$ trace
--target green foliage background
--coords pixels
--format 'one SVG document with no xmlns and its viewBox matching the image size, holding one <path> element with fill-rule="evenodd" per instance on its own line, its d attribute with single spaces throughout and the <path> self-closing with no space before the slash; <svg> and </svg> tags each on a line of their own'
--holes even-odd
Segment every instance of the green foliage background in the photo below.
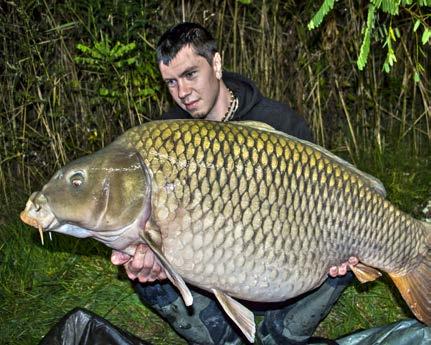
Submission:
<svg viewBox="0 0 431 345">
<path fill-rule="evenodd" d="M 61 316 L 74 306 L 87 307 L 130 331 L 158 344 L 175 344 L 181 341 L 160 319 L 141 306 L 124 275 L 108 262 L 109 250 L 94 242 L 55 236 L 53 243 L 39 247 L 36 235 L 17 222 L 18 215 L 31 191 L 38 190 L 55 171 L 66 162 L 102 147 L 128 128 L 159 117 L 169 100 L 155 64 L 154 50 L 158 37 L 169 27 L 184 20 L 197 21 L 208 27 L 217 39 L 226 69 L 241 72 L 255 81 L 265 95 L 288 103 L 307 119 L 319 143 L 383 180 L 391 201 L 412 214 L 419 215 L 420 207 L 431 195 L 431 117 L 430 4 L 425 1 L 300 1 L 282 0 L 223 1 L 81 0 L 27 0 L 0 2 L 0 344 L 35 344 Z M 363 287 L 351 286 L 318 331 L 321 335 L 335 337 L 359 329 L 394 321 L 409 314 L 395 291 L 390 293 L 385 283 L 379 282 Z M 322 6 L 326 8 L 325 15 L 314 22 L 312 31 L 307 26 Z M 362 55 L 364 43 L 369 47 L 368 57 Z M 378 9 L 369 17 L 371 2 Z M 358 56 L 362 63 L 362 70 L 357 69 Z"/>
<path fill-rule="evenodd" d="M 0 179 L 1 201 L 9 202 L 11 190 L 19 188 L 27 193 L 67 161 L 100 148 L 128 128 L 158 117 L 167 104 L 166 90 L 160 83 L 157 67 L 154 62 L 154 47 L 159 36 L 168 27 L 184 19 L 200 22 L 209 28 L 217 38 L 226 68 L 243 73 L 256 81 L 264 94 L 289 103 L 308 120 L 319 143 L 334 150 L 348 150 L 352 161 L 357 160 L 359 151 L 377 148 L 382 152 L 391 140 L 408 142 L 418 153 L 428 148 L 430 140 L 430 44 L 424 41 L 424 34 L 429 28 L 430 7 L 404 1 L 395 16 L 387 9 L 376 14 L 369 42 L 371 50 L 363 71 L 358 70 L 355 62 L 361 50 L 364 30 L 368 31 L 367 20 L 369 1 L 339 1 L 332 4 L 333 8 L 321 21 L 318 29 L 308 30 L 307 25 L 320 8 L 315 2 L 276 1 L 211 1 L 207 2 L 165 1 L 64 1 L 59 3 L 47 0 L 29 0 L 2 3 L 0 12 L 2 49 L 0 64 L 0 143 Z M 392 67 L 389 74 L 381 70 L 389 63 Z"/>
</svg>

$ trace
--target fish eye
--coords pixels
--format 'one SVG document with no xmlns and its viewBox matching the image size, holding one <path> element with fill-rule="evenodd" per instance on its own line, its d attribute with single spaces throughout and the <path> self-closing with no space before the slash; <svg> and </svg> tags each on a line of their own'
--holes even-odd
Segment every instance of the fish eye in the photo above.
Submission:
<svg viewBox="0 0 431 345">
<path fill-rule="evenodd" d="M 82 185 L 84 181 L 84 177 L 82 173 L 81 172 L 77 172 L 71 176 L 69 180 L 71 184 L 74 188 L 78 188 Z"/>
</svg>

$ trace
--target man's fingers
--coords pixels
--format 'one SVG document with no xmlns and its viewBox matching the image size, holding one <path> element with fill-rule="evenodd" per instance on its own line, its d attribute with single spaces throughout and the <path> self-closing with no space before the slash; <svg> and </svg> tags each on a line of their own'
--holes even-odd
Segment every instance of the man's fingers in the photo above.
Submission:
<svg viewBox="0 0 431 345">
<path fill-rule="evenodd" d="M 150 282 L 167 278 L 162 267 L 155 258 L 155 255 L 148 246 L 144 244 L 141 244 L 136 247 L 134 257 L 115 250 L 112 251 L 111 258 L 111 262 L 115 265 L 124 265 L 128 277 L 132 280 L 137 279 L 141 282 Z"/>
<path fill-rule="evenodd" d="M 162 267 L 156 262 L 153 267 L 152 274 L 156 275 L 157 276 L 161 273 L 162 269 Z"/>
<path fill-rule="evenodd" d="M 348 261 L 349 265 L 355 266 L 356 265 L 359 263 L 359 259 L 356 257 L 350 257 Z"/>
<path fill-rule="evenodd" d="M 347 265 L 345 262 L 341 264 L 338 269 L 338 275 L 341 275 L 342 276 L 346 274 L 347 272 Z"/>
<path fill-rule="evenodd" d="M 140 246 L 138 246 L 132 259 L 128 264 L 126 267 L 126 271 L 127 270 L 134 274 L 138 274 L 142 269 L 144 266 L 145 253 Z"/>
<path fill-rule="evenodd" d="M 166 274 L 163 268 L 159 263 L 151 249 L 145 244 L 141 244 L 136 247 L 134 257 L 114 250 L 111 255 L 111 262 L 115 265 L 124 265 L 128 277 L 133 280 L 137 279 L 141 282 L 150 282 L 167 278 Z"/>
<path fill-rule="evenodd" d="M 159 279 L 159 278 L 161 275 L 162 271 L 162 267 L 156 262 L 155 263 L 152 270 L 150 274 L 150 278 L 154 280 Z"/>
<path fill-rule="evenodd" d="M 155 256 L 153 252 L 147 248 L 146 253 L 145 251 L 143 263 L 144 268 L 151 268 L 154 266 L 155 262 Z"/>
<path fill-rule="evenodd" d="M 336 266 L 331 266 L 329 270 L 329 275 L 332 277 L 337 277 L 338 275 L 338 267 Z"/>
<path fill-rule="evenodd" d="M 112 264 L 117 265 L 122 265 L 126 263 L 130 260 L 131 256 L 121 252 L 114 250 L 113 249 L 111 256 L 111 260 Z"/>
<path fill-rule="evenodd" d="M 353 257 L 349 257 L 348 261 L 342 263 L 338 266 L 331 266 L 328 273 L 331 277 L 335 277 L 342 276 L 346 275 L 347 271 L 359 263 L 359 259 L 357 257 L 351 256 Z"/>
</svg>

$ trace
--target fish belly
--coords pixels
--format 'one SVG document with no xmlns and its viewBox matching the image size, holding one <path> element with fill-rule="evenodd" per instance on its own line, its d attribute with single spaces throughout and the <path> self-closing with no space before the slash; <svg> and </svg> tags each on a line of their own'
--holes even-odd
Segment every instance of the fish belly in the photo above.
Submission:
<svg viewBox="0 0 431 345">
<path fill-rule="evenodd" d="M 201 227 L 197 229 L 201 224 L 197 224 L 191 228 L 196 232 L 190 233 L 190 229 L 177 233 L 171 232 L 163 239 L 163 250 L 166 256 L 175 268 L 185 280 L 192 284 L 208 290 L 214 288 L 219 289 L 235 297 L 256 301 L 268 302 L 284 300 L 298 295 L 318 286 L 325 277 L 328 263 L 322 261 L 316 264 L 315 259 L 319 255 L 315 253 L 307 256 L 305 251 L 296 254 L 285 250 L 286 244 L 282 238 L 278 239 L 268 236 L 264 238 L 263 233 L 257 233 L 254 240 L 247 240 L 248 232 L 254 232 L 254 228 L 244 229 L 237 228 L 238 236 L 235 236 L 235 229 L 231 229 L 227 226 L 221 231 L 215 232 L 210 228 Z M 245 236 L 238 235 L 241 231 Z M 263 240 L 258 240 L 261 235 Z"/>
</svg>

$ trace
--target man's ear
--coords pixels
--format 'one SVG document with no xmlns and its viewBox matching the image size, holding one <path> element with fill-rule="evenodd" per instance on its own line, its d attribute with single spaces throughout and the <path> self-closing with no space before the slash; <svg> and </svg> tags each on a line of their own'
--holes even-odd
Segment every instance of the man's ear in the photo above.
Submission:
<svg viewBox="0 0 431 345">
<path fill-rule="evenodd" d="M 219 79 L 220 80 L 222 76 L 222 65 L 220 53 L 216 52 L 213 58 L 213 69 L 216 75 L 217 79 Z"/>
</svg>

